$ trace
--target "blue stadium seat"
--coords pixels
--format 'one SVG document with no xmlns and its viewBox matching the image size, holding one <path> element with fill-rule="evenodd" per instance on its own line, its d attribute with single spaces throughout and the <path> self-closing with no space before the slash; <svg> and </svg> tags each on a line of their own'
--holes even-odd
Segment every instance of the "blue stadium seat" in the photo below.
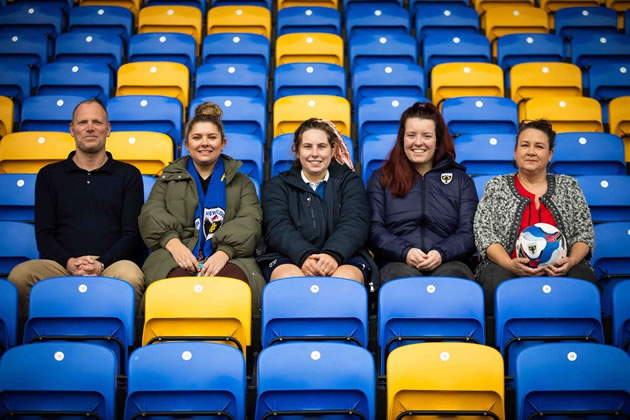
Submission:
<svg viewBox="0 0 630 420">
<path fill-rule="evenodd" d="M 590 34 L 601 35 L 611 33 L 617 33 L 617 18 L 615 10 L 604 7 L 568 7 L 557 10 L 554 14 L 555 33 L 564 38 L 571 38 L 575 36 Z"/>
<path fill-rule="evenodd" d="M 497 38 L 497 63 L 506 72 L 506 76 L 510 73 L 506 71 L 517 64 L 528 62 L 564 62 L 564 48 L 562 38 L 556 35 L 550 34 L 540 34 L 532 33 L 526 34 L 518 33 L 504 35 Z M 509 81 L 509 76 L 505 78 Z"/>
<path fill-rule="evenodd" d="M 294 7 L 288 7 L 278 10 L 276 29 L 276 37 L 280 36 L 284 34 L 300 32 L 320 32 L 341 35 L 341 20 L 339 11 L 333 8 L 328 7 L 308 6 L 296 6 Z"/>
<path fill-rule="evenodd" d="M 192 101 L 189 110 L 189 118 L 193 118 L 195 109 L 198 105 L 204 102 L 212 102 L 218 104 L 221 108 L 223 112 L 222 121 L 224 125 L 226 134 L 238 133 L 251 134 L 257 136 L 263 143 L 266 139 L 266 127 L 267 123 L 266 104 L 259 98 L 251 98 L 236 96 L 212 96 L 210 97 L 198 97 Z"/>
<path fill-rule="evenodd" d="M 3 64 L 27 65 L 35 70 L 31 83 L 33 84 L 37 83 L 37 70 L 47 62 L 49 55 L 52 55 L 52 43 L 49 42 L 45 35 L 35 32 L 32 33 L 24 29 L 16 30 L 2 29 L 0 26 L 0 58 Z"/>
<path fill-rule="evenodd" d="M 132 285 L 123 280 L 105 277 L 87 276 L 70 276 L 45 279 L 35 284 L 31 289 L 29 303 L 29 315 L 24 328 L 24 344 L 45 341 L 82 341 L 96 343 L 108 348 L 116 355 L 121 372 L 127 372 L 128 349 L 134 344 L 135 291 Z"/>
<path fill-rule="evenodd" d="M 627 304 L 630 300 L 630 279 L 616 284 L 612 291 L 612 314 L 613 336 L 613 344 L 622 349 L 630 353 L 630 305 Z"/>
<path fill-rule="evenodd" d="M 36 174 L 0 174 L 0 220 L 11 221 L 25 221 L 30 222 L 34 221 L 34 211 L 35 189 Z"/>
<path fill-rule="evenodd" d="M 73 7 L 70 11 L 69 15 L 68 32 L 96 33 L 111 34 L 120 36 L 126 42 L 128 42 L 134 27 L 134 14 L 128 9 L 123 7 L 102 5 L 104 6 L 89 6 Z"/>
<path fill-rule="evenodd" d="M 457 158 L 457 162 L 465 166 L 469 175 L 500 175 L 514 172 L 513 162 L 514 154 L 515 136 L 512 134 L 472 134 L 473 135 L 459 135 L 455 141 L 455 149 Z"/>
<path fill-rule="evenodd" d="M 37 88 L 37 95 L 65 95 L 82 96 L 87 98 L 96 97 L 104 103 L 108 101 L 113 86 L 114 77 L 112 71 L 109 67 L 101 64 L 87 64 L 89 63 L 78 64 L 62 62 L 57 62 L 44 65 L 40 70 L 39 80 L 39 84 Z"/>
<path fill-rule="evenodd" d="M 325 63 L 296 63 L 281 64 L 274 70 L 274 100 L 287 96 L 308 94 L 321 95 L 330 95 L 346 97 L 346 79 L 344 67 L 335 64 Z M 292 8 L 282 9 L 283 10 L 293 9 Z"/>
<path fill-rule="evenodd" d="M 42 96 L 33 96 L 26 99 L 23 104 L 19 128 L 20 131 L 53 131 L 68 132 L 70 123 L 72 120 L 72 112 L 77 105 L 84 100 L 89 98 L 89 96 L 61 96 L 46 95 Z"/>
<path fill-rule="evenodd" d="M 97 33 L 90 34 L 79 32 L 70 32 L 59 35 L 55 43 L 55 61 L 60 62 L 69 62 L 77 64 L 84 63 L 90 63 L 107 65 L 114 70 L 118 69 L 122 62 L 122 57 L 125 56 L 124 44 L 121 38 L 113 34 Z"/>
<path fill-rule="evenodd" d="M 605 222 L 618 222 L 625 221 L 630 222 L 630 195 L 626 193 L 630 190 L 630 176 L 624 175 L 586 175 L 577 177 L 578 182 L 583 192 L 591 212 L 591 217 L 594 223 Z"/>
<path fill-rule="evenodd" d="M 182 33 L 170 33 L 155 32 L 151 33 L 141 33 L 134 35 L 130 38 L 129 45 L 128 62 L 151 61 L 169 61 L 184 64 L 192 75 L 196 68 L 196 45 L 195 40 L 191 35 Z"/>
<path fill-rule="evenodd" d="M 412 105 L 417 102 L 430 102 L 428 99 L 420 97 L 394 96 L 364 98 L 356 109 L 356 121 L 358 132 L 358 142 L 360 150 L 364 141 L 367 136 L 381 134 L 397 134 L 400 122 L 400 118 L 403 111 Z"/>
<path fill-rule="evenodd" d="M 204 16 L 206 12 L 206 0 L 145 0 L 145 6 L 166 5 L 174 5 L 181 6 L 179 5 L 187 6 L 191 6 L 199 8 Z M 214 7 L 216 2 L 217 1 L 213 2 Z"/>
<path fill-rule="evenodd" d="M 364 348 L 345 344 L 324 342 L 300 342 L 268 347 L 261 352 L 257 361 L 257 377 L 258 381 L 255 419 L 260 420 L 268 418 L 287 418 L 285 413 L 302 416 L 316 416 L 335 415 L 329 418 L 356 418 L 354 413 L 359 413 L 359 417 L 368 420 L 375 420 L 375 382 L 374 361 L 370 352 Z"/>
<path fill-rule="evenodd" d="M 355 107 L 359 106 L 362 99 L 379 96 L 406 96 L 423 97 L 425 93 L 424 73 L 421 67 L 415 64 L 401 63 L 374 63 L 370 64 L 359 65 L 352 71 L 352 78 L 353 100 Z"/>
<path fill-rule="evenodd" d="M 16 287 L 8 281 L 0 279 L 0 356 L 11 347 L 14 347 L 17 343 L 18 304 L 18 296 Z"/>
<path fill-rule="evenodd" d="M 477 195 L 480 200 L 485 190 L 485 187 L 488 181 L 494 177 L 493 175 L 482 175 L 480 176 L 476 176 L 472 177 L 473 180 L 477 191 Z"/>
<path fill-rule="evenodd" d="M 391 134 L 384 134 L 372 135 L 365 138 L 362 146 L 360 149 L 360 157 L 362 172 L 362 178 L 365 185 L 367 184 L 373 171 L 381 167 L 391 150 L 395 144 L 397 135 L 395 133 Z"/>
<path fill-rule="evenodd" d="M 336 277 L 296 277 L 280 279 L 270 283 L 264 288 L 262 296 L 262 346 L 267 347 L 275 344 L 298 341 L 333 341 L 349 343 L 367 348 L 368 340 L 368 298 L 365 286 L 355 281 Z"/>
<path fill-rule="evenodd" d="M 281 172 L 289 170 L 296 158 L 295 154 L 291 150 L 294 138 L 294 134 L 283 134 L 276 137 L 272 140 L 270 152 L 271 176 L 272 178 Z M 343 134 L 343 138 L 345 142 L 352 161 L 354 161 L 353 144 L 351 139 Z"/>
<path fill-rule="evenodd" d="M 34 224 L 12 221 L 0 221 L 0 277 L 6 277 L 14 266 L 27 260 L 40 258 L 36 243 Z"/>
<path fill-rule="evenodd" d="M 574 36 L 571 40 L 571 62 L 583 68 L 586 68 L 597 63 L 612 64 L 621 61 L 630 62 L 630 50 L 628 46 L 630 42 L 630 36 L 617 33 L 578 35 Z"/>
<path fill-rule="evenodd" d="M 206 36 L 203 40 L 201 58 L 203 64 L 227 63 L 230 64 L 245 64 L 249 63 L 262 65 L 269 69 L 270 53 L 270 43 L 268 38 L 263 35 L 248 33 L 218 33 Z"/>
<path fill-rule="evenodd" d="M 522 352 L 516 360 L 516 370 L 515 381 L 517 413 L 517 419 L 550 418 L 571 418 L 606 419 L 630 417 L 630 358 L 621 350 L 612 346 L 587 343 L 550 343 L 533 347 Z"/>
<path fill-rule="evenodd" d="M 61 342 L 48 342 L 19 346 L 9 349 L 0 360 L 0 416 L 4 417 L 10 414 L 16 418 L 33 417 L 38 418 L 42 416 L 60 418 L 69 418 L 68 416 L 94 417 L 104 420 L 115 420 L 116 374 L 116 358 L 112 351 L 97 345 L 85 343 Z"/>
<path fill-rule="evenodd" d="M 250 134 L 236 133 L 226 134 L 227 143 L 223 151 L 223 153 L 243 163 L 238 171 L 246 174 L 260 183 L 264 182 L 263 175 L 263 164 L 264 148 L 263 143 L 259 137 Z M 181 150 L 181 156 L 186 156 L 190 154 L 182 141 Z"/>
<path fill-rule="evenodd" d="M 378 341 L 381 357 L 381 374 L 385 375 L 386 360 L 390 352 L 403 345 L 427 341 L 458 341 L 485 344 L 485 322 L 483 289 L 478 284 L 469 280 L 450 277 L 427 277 L 402 278 L 387 282 L 379 289 L 378 320 Z"/>
<path fill-rule="evenodd" d="M 622 140 L 614 134 L 590 132 L 568 132 L 557 134 L 551 166 L 551 170 L 557 173 L 573 175 L 625 174 L 624 149 Z"/>
<path fill-rule="evenodd" d="M 148 200 L 150 193 L 156 181 L 156 177 L 149 175 L 142 175 L 143 184 L 144 196 L 144 203 Z"/>
<path fill-rule="evenodd" d="M 470 33 L 454 34 L 432 34 L 426 37 L 423 42 L 423 62 L 427 83 L 430 81 L 430 75 L 432 68 L 439 64 L 453 62 L 476 62 L 491 63 L 491 51 L 490 42 L 486 36 L 480 34 Z"/>
<path fill-rule="evenodd" d="M 434 35 L 438 34 L 451 36 L 450 37 L 464 33 L 480 34 L 479 16 L 476 10 L 462 3 L 445 2 L 432 4 L 431 3 L 423 4 L 421 13 L 416 13 L 415 18 L 416 38 L 420 43 L 427 35 Z"/>
<path fill-rule="evenodd" d="M 63 10 L 55 5 L 44 3 L 14 3 L 0 9 L 0 28 L 5 29 L 16 29 L 23 28 L 32 33 L 36 33 L 48 36 L 54 39 L 65 29 L 66 23 L 65 16 Z"/>
<path fill-rule="evenodd" d="M 347 9 L 350 5 L 355 4 L 370 3 L 370 2 L 374 3 L 373 0 L 343 0 L 343 5 L 344 9 Z M 403 1 L 404 0 L 383 0 L 378 2 L 388 4 L 393 4 L 398 5 L 402 7 L 404 6 Z"/>
<path fill-rule="evenodd" d="M 167 134 L 173 139 L 174 147 L 179 145 L 182 134 L 182 104 L 178 99 L 166 96 L 152 95 L 130 95 L 111 98 L 106 105 L 113 131 L 152 131 Z"/>
<path fill-rule="evenodd" d="M 34 76 L 32 68 L 25 64 L 19 63 L 12 63 L 9 61 L 5 62 L 3 61 L 0 65 L 0 96 L 5 96 L 11 98 L 16 105 L 20 106 L 27 97 L 31 96 L 32 84 Z M 19 112 L 17 112 L 15 116 L 19 116 Z"/>
<path fill-rule="evenodd" d="M 595 246 L 591 263 L 595 270 L 600 288 L 602 299 L 602 311 L 605 317 L 611 316 L 612 310 L 612 291 L 616 284 L 626 279 L 630 279 L 630 222 L 608 222 L 594 225 L 595 235 Z"/>
<path fill-rule="evenodd" d="M 192 418 L 215 415 L 219 418 L 231 418 L 237 420 L 246 420 L 246 380 L 245 361 L 241 352 L 234 348 L 220 344 L 203 342 L 171 342 L 153 346 L 141 347 L 134 351 L 129 364 L 128 387 L 124 420 L 158 416 L 166 416 L 173 418 L 184 413 Z"/>
<path fill-rule="evenodd" d="M 448 4 L 459 4 L 467 6 L 469 5 L 469 1 L 459 0 L 446 0 L 442 1 L 430 0 L 408 0 L 408 7 L 410 11 L 412 17 L 417 16 L 420 9 L 424 10 L 424 7 L 430 5 L 447 3 Z"/>
<path fill-rule="evenodd" d="M 267 71 L 265 67 L 257 64 L 234 64 L 215 63 L 211 64 L 203 64 L 196 70 L 195 93 L 195 97 L 224 96 L 240 96 L 261 99 L 265 104 L 267 101 Z"/>
<path fill-rule="evenodd" d="M 565 277 L 520 277 L 503 282 L 496 288 L 495 299 L 496 342 L 507 364 L 506 375 L 514 376 L 514 362 L 518 354 L 526 348 L 547 341 L 586 341 L 604 343 L 603 329 L 601 319 L 601 310 L 600 295 L 597 286 L 584 280 Z"/>
<path fill-rule="evenodd" d="M 588 78 L 589 96 L 596 99 L 601 102 L 607 102 L 617 97 L 630 96 L 630 55 L 627 59 L 611 64 L 600 63 L 594 64 L 588 69 Z"/>
<path fill-rule="evenodd" d="M 358 35 L 385 35 L 410 34 L 410 19 L 408 11 L 400 5 L 393 3 L 387 3 L 357 2 L 349 5 L 345 12 L 345 26 L 348 39 Z"/>
<path fill-rule="evenodd" d="M 410 35 L 406 34 L 386 35 L 360 35 L 350 38 L 348 49 L 348 53 L 350 61 L 350 68 L 352 72 L 358 65 L 382 62 L 391 63 L 398 63 L 417 64 L 418 60 L 418 50 L 415 39 Z"/>
<path fill-rule="evenodd" d="M 516 103 L 509 98 L 495 97 L 458 97 L 454 98 L 449 98 L 444 101 L 442 107 L 442 114 L 452 135 L 493 133 L 500 134 L 516 134 L 518 131 L 518 111 Z"/>
<path fill-rule="evenodd" d="M 248 5 L 264 7 L 271 10 L 271 0 L 215 0 L 211 3 L 213 7 L 218 6 L 241 5 Z"/>
</svg>

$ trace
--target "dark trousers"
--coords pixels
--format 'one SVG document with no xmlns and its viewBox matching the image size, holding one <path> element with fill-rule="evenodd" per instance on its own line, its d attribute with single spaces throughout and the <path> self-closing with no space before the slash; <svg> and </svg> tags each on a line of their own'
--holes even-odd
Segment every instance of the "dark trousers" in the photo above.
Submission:
<svg viewBox="0 0 630 420">
<path fill-rule="evenodd" d="M 409 277 L 426 276 L 456 277 L 473 280 L 473 274 L 470 268 L 465 264 L 459 261 L 452 261 L 442 264 L 432 271 L 420 271 L 402 262 L 396 262 L 388 263 L 380 269 L 380 276 L 381 284 L 394 279 Z"/>
<path fill-rule="evenodd" d="M 235 278 L 243 281 L 248 283 L 248 279 L 246 275 L 239 267 L 234 264 L 228 262 L 217 274 L 216 276 L 221 277 L 226 277 Z M 180 267 L 176 267 L 170 271 L 167 277 L 185 277 L 195 275 L 190 272 Z"/>
</svg>

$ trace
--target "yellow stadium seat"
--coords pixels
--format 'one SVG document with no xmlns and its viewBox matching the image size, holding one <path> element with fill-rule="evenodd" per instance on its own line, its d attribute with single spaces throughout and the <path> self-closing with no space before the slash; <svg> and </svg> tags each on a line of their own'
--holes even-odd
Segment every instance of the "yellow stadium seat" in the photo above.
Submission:
<svg viewBox="0 0 630 420">
<path fill-rule="evenodd" d="M 625 161 L 630 163 L 630 96 L 616 98 L 610 101 L 608 111 L 610 133 L 614 134 L 622 138 L 624 142 L 625 152 Z"/>
<path fill-rule="evenodd" d="M 297 62 L 319 62 L 335 64 L 342 66 L 344 65 L 344 46 L 343 39 L 338 35 L 326 33 L 290 33 L 278 37 L 276 41 L 276 65 Z"/>
<path fill-rule="evenodd" d="M 432 97 L 433 103 L 441 106 L 441 103 L 444 99 L 461 96 L 495 96 L 500 97 L 504 96 L 504 92 L 503 71 L 498 65 L 486 63 L 443 63 L 434 67 L 431 74 L 432 86 Z"/>
<path fill-rule="evenodd" d="M 162 133 L 143 131 L 120 131 L 116 132 L 112 132 L 106 143 L 106 148 L 112 155 L 116 159 L 134 165 L 143 175 L 158 175 L 162 173 L 163 168 L 173 161 L 173 142 L 169 136 Z"/>
<path fill-rule="evenodd" d="M 55 132 L 43 132 L 33 131 L 31 132 L 17 132 L 9 134 L 0 141 L 0 173 L 36 173 L 43 167 L 51 163 L 66 159 L 70 153 L 75 149 L 75 141 L 69 133 Z"/>
<path fill-rule="evenodd" d="M 540 0 L 540 8 L 549 13 L 552 13 L 558 10 L 563 8 L 574 7 L 598 7 L 602 4 L 597 0 Z"/>
<path fill-rule="evenodd" d="M 328 7 L 338 9 L 338 0 L 278 0 L 278 10 L 288 7 L 302 6 L 317 7 L 317 6 L 324 7 Z"/>
<path fill-rule="evenodd" d="M 141 6 L 142 0 L 79 0 L 79 6 L 91 6 L 96 5 L 113 6 L 117 6 L 126 8 L 132 11 L 136 17 Z"/>
<path fill-rule="evenodd" d="M 245 355 L 245 347 L 251 345 L 251 291 L 247 283 L 237 279 L 222 277 L 176 277 L 156 281 L 147 288 L 145 295 L 145 321 L 142 340 L 142 345 L 163 341 L 176 340 L 217 341 L 239 347 Z"/>
<path fill-rule="evenodd" d="M 612 9 L 616 10 L 618 12 L 623 12 L 629 9 L 630 9 L 630 0 L 606 0 L 605 2 L 605 6 Z M 618 15 L 621 19 L 618 20 L 623 24 L 623 13 L 618 13 Z M 619 28 L 623 30 L 623 26 Z"/>
<path fill-rule="evenodd" d="M 488 9 L 483 16 L 481 21 L 488 39 L 492 42 L 498 37 L 508 34 L 519 33 L 549 33 L 548 15 L 544 10 L 534 7 L 510 6 L 499 6 Z M 493 55 L 496 55 L 493 50 Z"/>
<path fill-rule="evenodd" d="M 541 96 L 582 96 L 582 74 L 580 68 L 574 64 L 557 62 L 531 62 L 518 64 L 511 68 L 510 73 L 510 77 L 511 99 L 517 103 L 530 98 Z"/>
<path fill-rule="evenodd" d="M 218 33 L 235 32 L 253 33 L 266 36 L 267 38 L 271 38 L 271 12 L 266 7 L 256 6 L 239 5 L 237 6 L 219 6 L 211 8 L 207 14 L 207 35 Z"/>
<path fill-rule="evenodd" d="M 535 0 L 473 0 L 472 2 L 475 9 L 480 15 L 486 11 L 491 8 L 497 7 L 508 6 L 513 8 L 516 7 L 530 7 L 535 5 Z"/>
<path fill-rule="evenodd" d="M 174 32 L 187 34 L 193 36 L 199 51 L 202 33 L 202 14 L 200 9 L 192 6 L 162 5 L 148 6 L 141 9 L 138 16 L 138 24 L 137 33 L 164 32 Z"/>
<path fill-rule="evenodd" d="M 13 131 L 13 127 L 14 107 L 13 101 L 9 98 L 4 96 L 0 96 L 0 139 Z"/>
<path fill-rule="evenodd" d="M 499 352 L 491 347 L 479 344 L 447 342 L 419 343 L 400 347 L 392 351 L 387 360 L 387 392 L 388 420 L 396 420 L 402 414 L 407 418 L 432 420 L 461 418 L 478 420 L 491 418 L 483 413 L 491 412 L 501 420 L 505 420 L 504 397 L 504 375 L 503 360 Z M 479 415 L 455 416 L 457 412 L 475 412 Z M 423 416 L 413 416 L 414 411 L 424 411 Z"/>
<path fill-rule="evenodd" d="M 173 97 L 178 99 L 182 104 L 184 109 L 188 106 L 189 98 L 189 72 L 187 67 L 183 64 L 170 62 L 136 62 L 122 65 L 118 71 L 118 86 L 116 92 L 116 96 L 134 95 L 160 95 Z"/>
<path fill-rule="evenodd" d="M 274 132 L 274 137 L 282 134 L 293 133 L 302 122 L 310 118 L 320 118 L 327 119 L 333 122 L 341 134 L 350 137 L 351 127 L 350 104 L 345 98 L 327 95 L 296 95 L 294 96 L 288 96 L 278 99 L 274 104 L 274 120 L 273 124 Z"/>
<path fill-rule="evenodd" d="M 542 96 L 533 98 L 523 103 L 524 105 L 519 112 L 519 116 L 521 120 L 527 119 L 531 120 L 543 118 L 549 120 L 552 124 L 555 131 L 559 133 L 576 131 L 595 132 L 603 132 L 602 113 L 601 106 L 597 100 L 587 97 L 552 97 Z"/>
</svg>

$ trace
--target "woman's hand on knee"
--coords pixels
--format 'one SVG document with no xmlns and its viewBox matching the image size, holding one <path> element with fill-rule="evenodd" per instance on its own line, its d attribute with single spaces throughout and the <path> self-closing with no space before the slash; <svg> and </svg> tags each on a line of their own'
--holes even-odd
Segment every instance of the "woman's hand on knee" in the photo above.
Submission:
<svg viewBox="0 0 630 420">
<path fill-rule="evenodd" d="M 177 238 L 173 238 L 167 242 L 165 247 L 170 253 L 178 266 L 188 271 L 196 273 L 199 272 L 199 263 L 196 258 L 190 250 Z"/>
<path fill-rule="evenodd" d="M 218 274 L 222 270 L 229 260 L 229 256 L 223 251 L 219 250 L 211 256 L 203 263 L 203 267 L 200 272 L 200 276 L 214 276 Z"/>
<path fill-rule="evenodd" d="M 302 265 L 301 270 L 306 276 L 325 276 L 324 272 L 321 269 L 318 263 L 319 258 L 315 256 L 320 254 L 313 254 L 306 259 Z"/>
<path fill-rule="evenodd" d="M 320 254 L 315 254 L 312 256 L 317 258 L 317 263 L 321 270 L 325 276 L 330 276 L 334 274 L 337 269 L 339 265 L 335 258 L 328 254 L 322 253 Z"/>
</svg>

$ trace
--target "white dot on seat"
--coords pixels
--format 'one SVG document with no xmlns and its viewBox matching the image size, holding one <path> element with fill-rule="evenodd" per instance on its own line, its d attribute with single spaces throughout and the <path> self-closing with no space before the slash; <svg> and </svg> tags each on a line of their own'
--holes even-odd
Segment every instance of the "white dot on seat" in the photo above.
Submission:
<svg viewBox="0 0 630 420">
<path fill-rule="evenodd" d="M 450 357 L 450 354 L 447 352 L 442 352 L 440 355 L 440 359 L 443 361 L 448 361 Z"/>
<path fill-rule="evenodd" d="M 39 139 L 38 137 L 38 142 L 39 144 L 43 144 L 45 142 L 45 138 L 44 137 L 40 137 Z"/>
<path fill-rule="evenodd" d="M 63 106 L 64 105 L 64 101 L 63 99 L 59 99 L 56 101 L 56 105 L 59 107 Z"/>
<path fill-rule="evenodd" d="M 169 16 L 174 14 L 174 10 L 170 9 L 167 11 L 167 13 Z"/>
<path fill-rule="evenodd" d="M 387 42 L 387 38 L 385 37 L 380 37 L 379 39 L 379 43 L 384 44 L 388 43 Z"/>
<path fill-rule="evenodd" d="M 321 355 L 319 351 L 312 351 L 310 355 L 311 359 L 316 361 L 320 359 L 321 357 Z"/>
<path fill-rule="evenodd" d="M 609 184 L 608 181 L 604 180 L 603 179 L 600 183 L 601 187 L 604 188 L 608 188 Z"/>
<path fill-rule="evenodd" d="M 308 66 L 306 69 L 306 72 L 310 74 L 313 73 L 314 69 L 312 66 Z"/>
<path fill-rule="evenodd" d="M 449 10 L 444 10 L 443 12 L 444 16 L 451 16 L 452 12 Z"/>
<path fill-rule="evenodd" d="M 535 40 L 531 37 L 527 37 L 526 40 L 526 41 L 528 44 L 532 44 L 534 41 Z"/>
<path fill-rule="evenodd" d="M 548 294 L 551 292 L 551 286 L 546 284 L 547 285 L 543 285 L 542 289 L 543 293 Z"/>
<path fill-rule="evenodd" d="M 541 70 L 544 73 L 549 73 L 549 68 L 545 66 L 543 66 Z"/>
<path fill-rule="evenodd" d="M 225 100 L 224 102 L 224 106 L 229 107 L 233 106 L 232 105 L 232 101 L 228 99 L 229 100 Z"/>
<path fill-rule="evenodd" d="M 236 72 L 236 68 L 234 66 L 230 66 L 229 68 L 228 66 L 228 73 L 232 74 Z"/>
<path fill-rule="evenodd" d="M 99 9 L 97 12 L 98 15 L 103 15 L 105 11 L 103 9 Z"/>
<path fill-rule="evenodd" d="M 392 107 L 399 107 L 400 105 L 399 101 L 397 100 L 393 100 L 391 103 Z"/>
<path fill-rule="evenodd" d="M 589 14 L 588 10 L 583 10 L 582 13 L 583 16 L 589 16 Z"/>
<path fill-rule="evenodd" d="M 33 14 L 35 13 L 35 9 L 33 8 L 29 8 L 28 11 L 29 14 Z"/>
<path fill-rule="evenodd" d="M 587 139 L 584 137 L 580 137 L 578 140 L 579 143 L 583 145 L 587 143 Z"/>
<path fill-rule="evenodd" d="M 319 285 L 315 284 L 313 284 L 310 289 L 310 291 L 314 294 L 318 293 L 320 289 Z"/>
<path fill-rule="evenodd" d="M 142 99 L 140 102 L 140 106 L 142 107 L 146 107 L 148 105 L 148 101 L 146 99 Z"/>
<path fill-rule="evenodd" d="M 309 107 L 314 107 L 316 104 L 317 103 L 313 100 L 309 100 L 307 104 L 308 104 Z"/>
<path fill-rule="evenodd" d="M 607 43 L 607 38 L 605 37 L 600 37 L 600 43 L 604 44 Z"/>
<path fill-rule="evenodd" d="M 237 9 L 235 13 L 237 14 L 235 15 L 241 16 L 243 14 L 243 10 L 241 9 Z"/>
<path fill-rule="evenodd" d="M 627 68 L 623 66 L 619 68 L 619 72 L 623 74 L 627 73 Z"/>
<path fill-rule="evenodd" d="M 393 70 L 391 66 L 386 66 L 384 69 L 385 73 L 389 74 L 392 73 Z"/>
<path fill-rule="evenodd" d="M 18 187 L 23 187 L 25 183 L 23 179 L 19 179 L 16 184 L 17 184 Z"/>
<path fill-rule="evenodd" d="M 517 10 L 514 10 L 513 13 L 514 16 L 519 16 L 520 14 L 521 13 Z"/>
<path fill-rule="evenodd" d="M 459 37 L 455 37 L 452 39 L 453 43 L 458 44 L 462 41 L 461 40 Z"/>
<path fill-rule="evenodd" d="M 628 235 L 630 235 L 630 228 L 627 232 Z"/>
<path fill-rule="evenodd" d="M 198 284 L 194 286 L 194 292 L 197 293 L 201 293 L 203 290 L 203 286 L 200 284 Z"/>
<path fill-rule="evenodd" d="M 130 137 L 128 140 L 129 144 L 135 144 L 136 140 L 136 138 L 134 137 Z"/>
<path fill-rule="evenodd" d="M 14 35 L 15 36 L 12 36 L 11 40 L 12 42 L 16 42 L 19 41 L 19 37 Z"/>
<path fill-rule="evenodd" d="M 311 16 L 313 12 L 312 11 L 311 9 L 307 9 L 305 12 L 305 15 L 310 16 Z"/>
<path fill-rule="evenodd" d="M 77 66 L 73 66 L 71 69 L 72 72 L 75 73 L 79 71 L 79 67 Z"/>
<path fill-rule="evenodd" d="M 577 354 L 574 352 L 569 352 L 567 355 L 567 359 L 572 362 L 576 360 L 577 358 Z"/>
<path fill-rule="evenodd" d="M 88 288 L 86 284 L 80 284 L 78 288 L 78 290 L 80 293 L 84 293 L 87 292 Z"/>
<path fill-rule="evenodd" d="M 561 108 L 565 108 L 566 106 L 566 102 L 564 101 L 559 101 L 559 105 Z"/>
<path fill-rule="evenodd" d="M 307 37 L 306 40 L 306 42 L 310 44 L 311 43 L 313 43 L 313 38 L 311 37 Z"/>
<path fill-rule="evenodd" d="M 156 73 L 157 72 L 157 68 L 156 66 L 152 66 L 150 69 L 151 74 L 152 73 Z"/>
<path fill-rule="evenodd" d="M 167 38 L 166 40 L 166 36 L 160 36 L 159 38 L 159 42 L 162 43 L 166 42 Z"/>
<path fill-rule="evenodd" d="M 63 361 L 65 356 L 63 352 L 59 351 L 54 353 L 54 359 L 57 361 Z"/>
<path fill-rule="evenodd" d="M 191 360 L 192 356 L 192 353 L 189 351 L 184 351 L 183 353 L 182 351 L 181 357 L 184 361 L 188 361 Z"/>
<path fill-rule="evenodd" d="M 376 16 L 380 16 L 382 15 L 382 11 L 377 9 L 377 10 L 374 11 L 374 15 Z"/>
<path fill-rule="evenodd" d="M 86 36 L 85 40 L 87 43 L 91 43 L 93 41 L 93 37 L 91 36 Z"/>
<path fill-rule="evenodd" d="M 493 146 L 497 145 L 498 141 L 495 137 L 489 139 L 489 144 Z"/>
<path fill-rule="evenodd" d="M 432 294 L 436 291 L 436 287 L 433 285 L 431 284 L 426 287 L 426 291 L 430 294 Z"/>
<path fill-rule="evenodd" d="M 484 105 L 483 101 L 479 100 L 475 102 L 475 106 L 478 108 L 482 108 Z"/>
<path fill-rule="evenodd" d="M 470 73 L 471 71 L 470 67 L 464 67 L 463 71 L 465 72 L 463 73 Z"/>
<path fill-rule="evenodd" d="M 235 36 L 232 38 L 232 42 L 234 43 L 238 43 L 240 42 L 240 38 L 239 36 Z"/>
</svg>

